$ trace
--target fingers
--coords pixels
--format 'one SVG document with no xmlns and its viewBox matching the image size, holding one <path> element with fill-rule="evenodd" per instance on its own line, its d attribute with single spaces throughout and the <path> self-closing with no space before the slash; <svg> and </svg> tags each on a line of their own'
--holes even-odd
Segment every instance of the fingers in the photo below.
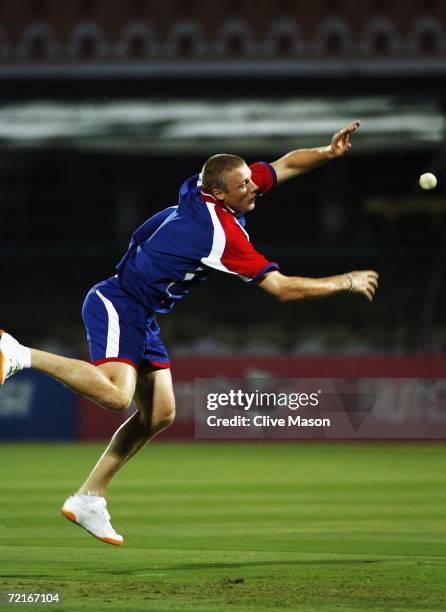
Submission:
<svg viewBox="0 0 446 612">
<path fill-rule="evenodd" d="M 359 128 L 361 124 L 359 120 L 356 120 L 344 128 L 339 132 L 338 133 L 339 136 L 344 137 L 348 137 L 348 136 Z"/>
<path fill-rule="evenodd" d="M 355 121 L 336 133 L 336 136 L 342 137 L 350 134 L 360 127 L 360 123 L 359 121 Z"/>
<path fill-rule="evenodd" d="M 376 288 L 375 288 L 370 285 L 365 289 L 365 294 L 368 299 L 370 302 L 372 301 L 375 294 L 375 292 Z"/>
<path fill-rule="evenodd" d="M 369 284 L 376 290 L 378 287 L 378 280 L 373 278 L 369 279 L 368 280 Z"/>
<path fill-rule="evenodd" d="M 372 301 L 375 294 L 376 288 L 374 287 L 370 284 L 368 284 L 361 288 L 360 291 L 370 302 Z"/>
<path fill-rule="evenodd" d="M 359 120 L 356 120 L 350 124 L 342 130 L 341 129 L 341 133 L 346 134 L 350 134 L 357 130 L 360 126 L 361 124 Z"/>
<path fill-rule="evenodd" d="M 365 278 L 366 282 L 372 286 L 376 290 L 378 287 L 378 282 L 379 276 L 377 272 L 373 271 L 366 271 L 365 274 Z"/>
<path fill-rule="evenodd" d="M 353 275 L 364 276 L 367 278 L 371 278 L 378 279 L 379 275 L 376 271 L 372 270 L 356 270 L 351 272 Z"/>
<path fill-rule="evenodd" d="M 367 279 L 372 279 L 377 280 L 379 279 L 379 275 L 376 271 L 372 270 L 365 270 L 361 271 L 356 271 L 357 273 Z"/>
<path fill-rule="evenodd" d="M 354 279 L 353 288 L 353 293 L 359 293 L 363 295 L 371 302 L 373 299 L 376 291 L 378 287 L 378 282 L 379 276 L 377 272 L 372 270 L 366 271 L 355 271 L 351 273 Z"/>
<path fill-rule="evenodd" d="M 351 144 L 349 141 L 350 134 L 351 134 L 359 128 L 361 124 L 359 120 L 356 120 L 335 134 L 332 139 L 332 146 L 336 147 L 343 152 L 351 148 Z"/>
</svg>

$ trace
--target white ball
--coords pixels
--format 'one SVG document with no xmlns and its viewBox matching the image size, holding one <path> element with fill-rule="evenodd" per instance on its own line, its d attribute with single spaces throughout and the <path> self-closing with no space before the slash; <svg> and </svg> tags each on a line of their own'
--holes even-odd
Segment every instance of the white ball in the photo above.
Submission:
<svg viewBox="0 0 446 612">
<path fill-rule="evenodd" d="M 437 184 L 437 179 L 435 175 L 431 173 L 425 173 L 420 176 L 419 180 L 419 184 L 422 189 L 427 190 L 431 190 L 435 188 Z"/>
</svg>

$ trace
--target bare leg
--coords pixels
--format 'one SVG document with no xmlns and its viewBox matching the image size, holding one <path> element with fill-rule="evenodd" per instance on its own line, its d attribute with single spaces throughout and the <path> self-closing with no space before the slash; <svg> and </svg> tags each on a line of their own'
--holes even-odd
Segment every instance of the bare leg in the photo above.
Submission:
<svg viewBox="0 0 446 612">
<path fill-rule="evenodd" d="M 137 384 L 134 398 L 139 411 L 132 415 L 114 434 L 109 445 L 78 492 L 84 494 L 104 496 L 105 490 L 112 478 L 132 456 L 136 454 L 149 440 L 172 423 L 175 416 L 174 397 L 170 370 L 166 369 L 151 370 L 147 369 L 140 373 Z"/>
<path fill-rule="evenodd" d="M 68 358 L 34 349 L 31 349 L 31 367 L 47 374 L 63 383 L 75 392 L 85 396 L 104 407 L 114 410 L 125 410 L 130 404 L 134 393 L 137 376 L 137 372 L 131 365 L 120 362 L 109 362 L 96 366 L 84 361 Z"/>
</svg>

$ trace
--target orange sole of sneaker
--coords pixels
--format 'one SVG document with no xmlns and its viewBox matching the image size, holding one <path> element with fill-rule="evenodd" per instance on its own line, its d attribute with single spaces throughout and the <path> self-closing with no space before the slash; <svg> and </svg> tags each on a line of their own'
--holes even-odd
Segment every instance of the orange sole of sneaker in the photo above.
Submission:
<svg viewBox="0 0 446 612">
<path fill-rule="evenodd" d="M 102 538 L 97 536 L 88 530 L 78 523 L 76 515 L 74 513 L 67 511 L 62 508 L 60 513 L 66 518 L 78 526 L 85 529 L 89 533 L 102 542 L 117 546 L 121 546 L 125 543 L 111 538 Z"/>
</svg>

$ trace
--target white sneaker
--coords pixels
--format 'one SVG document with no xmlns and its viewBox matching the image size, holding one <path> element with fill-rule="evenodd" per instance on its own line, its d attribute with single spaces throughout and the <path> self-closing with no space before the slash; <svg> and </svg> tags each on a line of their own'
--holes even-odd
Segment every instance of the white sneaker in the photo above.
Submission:
<svg viewBox="0 0 446 612">
<path fill-rule="evenodd" d="M 2 330 L 0 330 L 0 386 L 3 385 L 7 378 L 24 368 L 20 358 L 23 347 L 9 334 Z"/>
<path fill-rule="evenodd" d="M 116 533 L 110 522 L 110 515 L 106 508 L 106 500 L 102 497 L 90 496 L 91 500 L 86 501 L 84 495 L 74 494 L 66 500 L 61 510 L 62 515 L 71 521 L 85 529 L 94 536 L 104 542 L 115 545 L 122 545 L 124 541 L 123 536 Z"/>
</svg>

